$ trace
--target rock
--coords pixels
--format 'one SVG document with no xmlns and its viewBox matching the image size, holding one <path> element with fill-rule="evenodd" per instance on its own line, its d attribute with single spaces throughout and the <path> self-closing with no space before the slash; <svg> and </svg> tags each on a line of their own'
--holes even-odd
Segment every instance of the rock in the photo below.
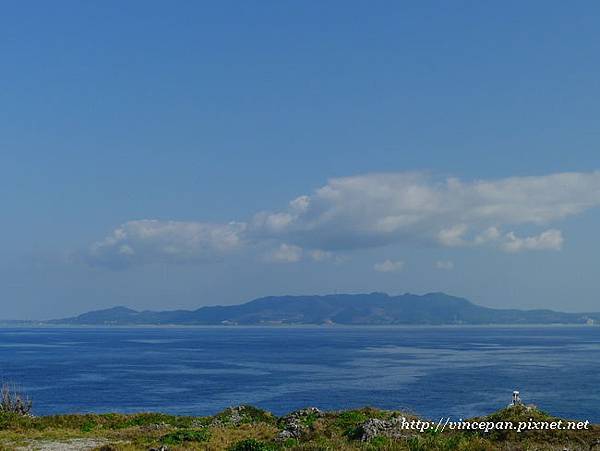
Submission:
<svg viewBox="0 0 600 451">
<path fill-rule="evenodd" d="M 277 435 L 276 439 L 279 441 L 285 441 L 285 440 L 298 438 L 301 434 L 300 431 L 294 430 L 289 430 L 285 429 L 281 431 Z"/>
<path fill-rule="evenodd" d="M 249 424 L 261 422 L 270 424 L 274 424 L 276 422 L 276 418 L 271 413 L 255 407 L 246 405 L 239 405 L 241 406 L 230 407 L 221 412 L 212 419 L 211 426 L 236 426 L 247 423 Z"/>
<path fill-rule="evenodd" d="M 237 407 L 232 407 L 230 410 L 230 414 L 229 419 L 230 423 L 234 425 L 239 425 L 242 421 L 244 417 L 244 410 L 246 409 L 245 406 L 235 406 Z"/>
<path fill-rule="evenodd" d="M 323 412 L 315 407 L 310 407 L 302 409 L 293 412 L 283 417 L 282 421 L 286 422 L 289 421 L 305 419 L 310 417 L 314 417 L 319 418 L 323 416 Z"/>
<path fill-rule="evenodd" d="M 211 423 L 211 426 L 231 426 L 229 425 L 237 426 L 242 423 L 245 417 L 244 412 L 246 410 L 246 406 L 241 405 L 228 408 L 216 417 L 215 417 Z"/>
<path fill-rule="evenodd" d="M 289 439 L 299 439 L 309 431 L 312 424 L 315 420 L 323 416 L 323 412 L 313 406 L 305 409 L 298 410 L 291 413 L 281 419 L 280 424 L 283 428 L 277 437 L 278 440 L 283 441 Z"/>
<path fill-rule="evenodd" d="M 369 441 L 377 437 L 385 437 L 397 439 L 402 438 L 407 436 L 406 431 L 401 428 L 403 418 L 395 417 L 388 420 L 383 420 L 375 418 L 371 418 L 359 426 L 358 431 L 361 441 Z"/>
</svg>

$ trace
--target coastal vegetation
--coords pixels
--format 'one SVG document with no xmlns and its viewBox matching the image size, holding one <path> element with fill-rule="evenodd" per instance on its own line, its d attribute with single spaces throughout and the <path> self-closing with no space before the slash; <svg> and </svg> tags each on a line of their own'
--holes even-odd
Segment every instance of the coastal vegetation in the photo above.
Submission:
<svg viewBox="0 0 600 451">
<path fill-rule="evenodd" d="M 453 450 L 475 451 L 500 450 L 600 450 L 600 425 L 593 425 L 577 430 L 551 430 L 529 429 L 518 432 L 514 430 L 481 430 L 474 428 L 435 430 L 405 429 L 402 422 L 423 422 L 421 418 L 408 413 L 367 408 L 334 412 L 323 412 L 314 408 L 303 409 L 281 417 L 251 406 L 237 406 L 208 417 L 176 416 L 159 413 L 117 414 L 77 414 L 34 417 L 28 414 L 5 411 L 0 412 L 0 450 L 68 450 L 84 449 L 100 451 L 170 450 L 278 451 L 289 450 L 407 450 L 411 451 L 428 450 L 448 451 Z M 510 423 L 516 426 L 521 422 L 563 422 L 533 407 L 517 406 L 498 411 L 488 416 L 466 420 L 465 425 L 477 422 Z"/>
</svg>

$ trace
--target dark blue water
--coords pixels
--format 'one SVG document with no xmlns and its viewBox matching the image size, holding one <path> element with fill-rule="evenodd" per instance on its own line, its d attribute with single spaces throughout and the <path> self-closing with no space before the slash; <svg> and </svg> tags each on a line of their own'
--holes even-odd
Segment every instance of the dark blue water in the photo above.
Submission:
<svg viewBox="0 0 600 451">
<path fill-rule="evenodd" d="M 368 405 L 392 409 L 407 409 L 431 418 L 443 416 L 465 417 L 488 413 L 507 404 L 514 389 L 520 389 L 524 400 L 556 415 L 600 422 L 600 327 L 450 327 L 344 328 L 340 327 L 270 328 L 207 327 L 201 328 L 0 328 L 0 379 L 17 383 L 33 398 L 35 414 L 74 412 L 137 411 L 161 411 L 179 414 L 207 415 L 231 405 L 249 403 L 280 414 L 302 407 L 315 406 L 325 409 L 340 409 Z"/>
</svg>

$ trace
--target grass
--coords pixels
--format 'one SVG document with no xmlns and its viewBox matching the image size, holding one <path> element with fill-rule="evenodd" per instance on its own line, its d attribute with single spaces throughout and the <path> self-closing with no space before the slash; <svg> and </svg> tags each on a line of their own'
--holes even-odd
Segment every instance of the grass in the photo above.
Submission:
<svg viewBox="0 0 600 451">
<path fill-rule="evenodd" d="M 22 445 L 49 441 L 58 442 L 76 439 L 85 439 L 99 442 L 97 451 L 134 451 L 167 446 L 170 451 L 189 450 L 260 451 L 296 450 L 300 451 L 333 450 L 349 450 L 467 451 L 510 450 L 600 450 L 600 426 L 596 425 L 587 430 L 553 431 L 534 430 L 518 433 L 514 431 L 446 431 L 442 433 L 409 431 L 400 438 L 377 436 L 366 442 L 361 441 L 361 426 L 370 419 L 389 420 L 400 415 L 413 420 L 414 415 L 368 408 L 326 413 L 322 415 L 309 414 L 302 417 L 303 434 L 298 438 L 277 439 L 285 423 L 270 413 L 252 406 L 243 406 L 226 410 L 210 417 L 174 416 L 160 413 L 59 415 L 39 417 L 30 417 L 8 412 L 0 413 L 0 449 L 16 449 Z M 537 409 L 513 408 L 501 410 L 485 417 L 471 420 L 496 422 L 545 421 L 559 420 Z"/>
</svg>

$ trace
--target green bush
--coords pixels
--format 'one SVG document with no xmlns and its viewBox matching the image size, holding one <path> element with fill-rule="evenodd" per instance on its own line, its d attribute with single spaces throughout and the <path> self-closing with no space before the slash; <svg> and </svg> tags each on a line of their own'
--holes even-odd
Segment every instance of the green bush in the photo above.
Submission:
<svg viewBox="0 0 600 451">
<path fill-rule="evenodd" d="M 81 432 L 91 432 L 97 425 L 94 421 L 88 420 L 82 424 L 80 428 Z"/>
<path fill-rule="evenodd" d="M 209 431 L 202 429 L 198 430 L 182 430 L 169 433 L 165 435 L 161 438 L 161 442 L 166 445 L 179 445 L 188 442 L 203 442 L 208 440 L 210 436 Z"/>
<path fill-rule="evenodd" d="M 363 412 L 359 410 L 353 410 L 340 413 L 335 421 L 335 425 L 342 430 L 344 435 L 350 438 L 356 438 L 358 432 L 358 426 L 368 420 L 368 416 Z"/>
<path fill-rule="evenodd" d="M 278 450 L 276 446 L 269 444 L 253 439 L 247 439 L 240 441 L 235 444 L 229 448 L 229 451 L 273 451 Z"/>
<path fill-rule="evenodd" d="M 319 418 L 317 414 L 313 413 L 309 413 L 301 419 L 302 423 L 309 428 L 312 427 L 317 420 Z"/>
</svg>

